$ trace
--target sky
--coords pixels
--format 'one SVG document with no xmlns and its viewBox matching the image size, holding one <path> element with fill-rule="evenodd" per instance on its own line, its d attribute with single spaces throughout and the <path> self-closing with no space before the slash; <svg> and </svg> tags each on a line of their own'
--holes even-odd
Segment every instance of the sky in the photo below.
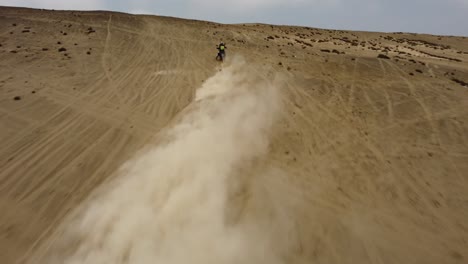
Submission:
<svg viewBox="0 0 468 264">
<path fill-rule="evenodd" d="M 282 25 L 296 25 L 332 29 L 390 32 L 403 32 L 426 33 L 440 35 L 451 35 L 468 36 L 468 0 L 230 0 L 133 0 L 0 0 L 0 5 L 29 7 L 62 10 L 108 10 L 139 14 L 151 14 L 212 21 L 222 23 L 248 23 L 252 22 Z"/>
</svg>

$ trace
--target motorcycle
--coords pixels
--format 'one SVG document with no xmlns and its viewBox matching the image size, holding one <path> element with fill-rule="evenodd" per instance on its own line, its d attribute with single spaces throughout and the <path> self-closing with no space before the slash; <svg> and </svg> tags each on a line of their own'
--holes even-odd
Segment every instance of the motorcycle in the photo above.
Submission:
<svg viewBox="0 0 468 264">
<path fill-rule="evenodd" d="M 218 61 L 219 61 L 223 62 L 225 59 L 225 53 L 223 52 L 218 52 L 216 59 Z"/>
<path fill-rule="evenodd" d="M 216 57 L 216 60 L 219 61 L 224 62 L 225 60 L 226 54 L 224 50 L 220 50 L 219 46 L 216 46 L 217 50 L 218 48 L 218 53 Z"/>
</svg>

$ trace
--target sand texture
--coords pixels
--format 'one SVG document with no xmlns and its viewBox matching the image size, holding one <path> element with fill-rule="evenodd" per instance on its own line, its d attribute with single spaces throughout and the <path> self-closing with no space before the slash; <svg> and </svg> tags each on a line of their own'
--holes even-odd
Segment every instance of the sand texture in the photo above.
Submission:
<svg viewBox="0 0 468 264">
<path fill-rule="evenodd" d="M 128 15 L 123 13 L 54 11 L 0 7 L 0 263 L 162 263 L 166 264 L 263 263 L 443 264 L 468 263 L 468 38 L 397 33 L 334 31 L 311 28 L 254 24 L 227 25 L 165 17 Z M 227 62 L 216 62 L 216 46 L 222 39 L 227 45 Z"/>
</svg>

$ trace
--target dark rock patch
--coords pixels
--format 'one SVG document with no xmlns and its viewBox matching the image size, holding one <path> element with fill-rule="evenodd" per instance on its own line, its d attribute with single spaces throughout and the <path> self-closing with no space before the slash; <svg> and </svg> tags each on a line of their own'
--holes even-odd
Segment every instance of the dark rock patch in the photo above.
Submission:
<svg viewBox="0 0 468 264">
<path fill-rule="evenodd" d="M 380 54 L 379 53 L 378 58 L 383 59 L 389 59 L 391 58 L 383 54 Z"/>
<path fill-rule="evenodd" d="M 422 70 L 418 69 L 415 70 L 415 71 L 422 74 L 423 73 Z"/>
<path fill-rule="evenodd" d="M 422 53 L 429 56 L 441 59 L 445 59 L 451 61 L 462 62 L 462 60 L 448 57 L 442 56 L 437 55 L 422 51 L 419 51 Z"/>
<path fill-rule="evenodd" d="M 86 30 L 88 30 L 87 33 L 88 34 L 95 33 L 96 31 L 91 27 L 90 27 Z M 216 35 L 216 33 L 213 33 L 213 35 Z"/>
<path fill-rule="evenodd" d="M 16 54 L 18 52 L 16 50 L 13 50 L 9 52 L 12 53 Z"/>
<path fill-rule="evenodd" d="M 59 52 L 63 52 L 67 51 L 67 49 L 63 47 L 58 49 Z"/>
<path fill-rule="evenodd" d="M 90 55 L 91 55 L 91 52 L 89 51 L 85 54 Z"/>
<path fill-rule="evenodd" d="M 16 96 L 12 99 L 16 101 L 17 101 L 21 100 L 21 96 Z"/>
<path fill-rule="evenodd" d="M 31 31 L 29 30 L 22 30 L 22 33 L 29 33 Z"/>
<path fill-rule="evenodd" d="M 452 253 L 450 254 L 452 258 L 457 260 L 459 261 L 464 259 L 463 255 L 462 255 L 458 252 L 456 251 L 452 251 L 454 252 L 450 252 Z"/>
<path fill-rule="evenodd" d="M 46 48 L 42 48 L 42 51 L 48 51 L 50 49 Z"/>
<path fill-rule="evenodd" d="M 62 44 L 62 42 L 58 41 L 57 43 L 58 45 Z"/>
<path fill-rule="evenodd" d="M 451 79 L 451 80 L 461 85 L 461 86 L 468 87 L 468 83 L 458 79 L 454 78 Z"/>
<path fill-rule="evenodd" d="M 323 52 L 328 53 L 332 52 L 330 50 L 326 49 L 322 49 L 319 51 Z"/>
</svg>

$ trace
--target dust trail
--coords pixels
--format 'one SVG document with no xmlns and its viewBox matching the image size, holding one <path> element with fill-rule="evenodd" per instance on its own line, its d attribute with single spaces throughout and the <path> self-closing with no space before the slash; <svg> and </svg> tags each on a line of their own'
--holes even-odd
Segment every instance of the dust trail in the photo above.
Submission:
<svg viewBox="0 0 468 264">
<path fill-rule="evenodd" d="M 236 61 L 206 82 L 196 93 L 196 99 L 187 112 L 167 134 L 168 138 L 165 144 L 149 151 L 124 166 L 124 174 L 97 195 L 74 222 L 69 224 L 59 240 L 59 250 L 48 263 L 136 263 L 140 264 L 153 263 L 175 264 L 198 263 L 203 264 L 218 263 L 275 263 L 280 261 L 271 248 L 269 235 L 252 225 L 245 226 L 228 219 L 228 177 L 230 185 L 236 181 L 236 176 L 268 150 L 268 133 L 278 111 L 279 102 L 278 89 L 272 82 L 260 79 L 242 62 Z"/>
</svg>

